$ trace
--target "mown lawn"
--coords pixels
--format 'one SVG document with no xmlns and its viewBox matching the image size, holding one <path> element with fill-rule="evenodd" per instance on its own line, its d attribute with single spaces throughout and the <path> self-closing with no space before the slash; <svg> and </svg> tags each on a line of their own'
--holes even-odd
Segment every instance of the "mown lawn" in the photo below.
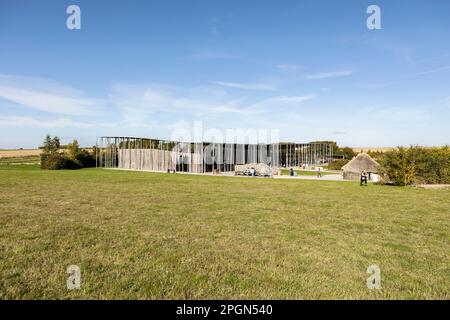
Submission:
<svg viewBox="0 0 450 320">
<path fill-rule="evenodd" d="M 8 165 L 27 164 L 38 164 L 40 161 L 40 157 L 36 156 L 28 156 L 26 157 L 0 157 L 0 165 Z"/>
<path fill-rule="evenodd" d="M 317 171 L 299 170 L 294 170 L 297 174 L 299 176 L 317 176 Z M 343 172 L 339 171 L 321 171 L 322 176 L 327 175 L 333 175 L 340 174 Z M 281 175 L 290 175 L 290 170 L 288 169 L 281 169 Z"/>
<path fill-rule="evenodd" d="M 446 191 L 376 186 L 359 187 L 358 183 L 319 181 L 197 176 L 87 169 L 75 171 L 42 171 L 34 166 L 0 166 L 0 298 L 27 299 L 81 298 L 120 299 L 223 298 L 326 299 L 381 298 L 450 299 L 450 192 Z M 81 290 L 66 290 L 66 268 L 73 264 L 81 267 Z M 382 290 L 368 290 L 366 286 L 367 268 L 375 263 L 381 268 Z"/>
</svg>

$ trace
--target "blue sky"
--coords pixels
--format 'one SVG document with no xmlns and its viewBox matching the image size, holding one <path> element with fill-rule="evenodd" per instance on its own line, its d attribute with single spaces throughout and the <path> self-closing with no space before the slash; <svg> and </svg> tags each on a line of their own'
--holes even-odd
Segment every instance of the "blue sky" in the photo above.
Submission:
<svg viewBox="0 0 450 320">
<path fill-rule="evenodd" d="M 190 129 L 196 121 L 202 121 L 204 129 L 279 129 L 280 139 L 302 142 L 316 140 L 335 140 L 341 145 L 359 146 L 436 145 L 450 144 L 450 0 L 340 1 L 232 1 L 41 1 L 1 0 L 0 7 L 0 148 L 37 147 L 46 133 L 62 136 L 63 143 L 76 137 L 84 145 L 94 145 L 96 136 L 111 135 L 169 138 L 176 129 Z M 367 8 L 371 3 L 381 7 L 382 30 L 367 30 Z M 71 3 L 81 7 L 81 30 L 68 30 L 66 9 Z"/>
</svg>

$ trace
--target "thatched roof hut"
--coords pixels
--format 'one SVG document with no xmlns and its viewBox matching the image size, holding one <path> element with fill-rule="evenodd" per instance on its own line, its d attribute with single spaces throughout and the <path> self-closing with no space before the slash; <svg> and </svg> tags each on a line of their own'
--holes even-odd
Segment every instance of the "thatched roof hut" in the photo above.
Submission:
<svg viewBox="0 0 450 320">
<path fill-rule="evenodd" d="M 358 180 L 362 171 L 367 171 L 365 172 L 369 174 L 373 174 L 378 172 L 379 163 L 372 158 L 366 153 L 360 153 L 344 166 L 342 168 L 344 172 L 344 179 L 353 180 Z"/>
</svg>

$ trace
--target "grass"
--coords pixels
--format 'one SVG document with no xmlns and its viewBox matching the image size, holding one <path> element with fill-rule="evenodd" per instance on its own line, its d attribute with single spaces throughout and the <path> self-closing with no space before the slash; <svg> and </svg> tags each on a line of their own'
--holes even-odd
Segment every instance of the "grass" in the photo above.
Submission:
<svg viewBox="0 0 450 320">
<path fill-rule="evenodd" d="M 1 158 L 0 156 L 0 165 L 8 165 L 27 164 L 38 164 L 40 161 L 40 157 L 38 156 L 24 156 L 22 157 L 15 157 Z"/>
<path fill-rule="evenodd" d="M 299 176 L 317 176 L 317 171 L 298 170 L 294 170 L 297 174 Z M 322 176 L 326 175 L 330 175 L 341 174 L 341 171 L 321 171 Z M 281 169 L 281 174 L 284 175 L 288 175 L 290 174 L 289 169 Z"/>
<path fill-rule="evenodd" d="M 91 169 L 72 171 L 41 171 L 35 166 L 0 166 L 0 298 L 25 299 L 85 298 L 114 299 L 230 298 L 317 299 L 391 299 L 449 299 L 450 277 L 450 199 L 448 191 L 376 186 L 360 187 L 355 183 L 320 181 L 195 176 Z M 66 290 L 66 268 L 73 263 L 81 267 L 81 290 Z M 372 263 L 381 266 L 382 290 L 368 290 L 366 286 L 367 269 Z"/>
</svg>

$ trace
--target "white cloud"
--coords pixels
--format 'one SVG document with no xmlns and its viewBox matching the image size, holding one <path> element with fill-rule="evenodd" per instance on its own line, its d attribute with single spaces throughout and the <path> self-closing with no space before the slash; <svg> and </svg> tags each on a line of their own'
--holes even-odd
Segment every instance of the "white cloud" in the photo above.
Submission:
<svg viewBox="0 0 450 320">
<path fill-rule="evenodd" d="M 0 98 L 31 109 L 52 113 L 68 115 L 99 115 L 103 109 L 104 102 L 100 100 L 86 97 L 81 91 L 65 86 L 60 85 L 52 81 L 45 79 L 26 77 L 20 77 L 0 75 Z"/>
<path fill-rule="evenodd" d="M 187 119 L 210 117 L 219 114 L 230 114 L 253 115 L 274 112 L 278 113 L 280 109 L 293 108 L 300 106 L 305 102 L 314 98 L 312 95 L 298 96 L 277 96 L 250 103 L 246 98 L 233 98 L 225 92 L 214 88 L 202 87 L 201 89 L 197 88 L 180 88 L 157 85 L 138 85 L 118 84 L 113 87 L 110 96 L 111 102 L 116 105 L 121 112 L 126 123 L 135 125 L 144 124 L 156 117 L 162 121 L 172 121 L 178 118 L 183 117 Z"/>
<path fill-rule="evenodd" d="M 322 72 L 308 75 L 306 78 L 308 80 L 314 80 L 331 78 L 342 77 L 348 76 L 352 74 L 352 71 L 335 71 L 333 72 Z"/>
<path fill-rule="evenodd" d="M 142 122 L 145 118 L 158 116 L 160 117 L 169 115 L 172 118 L 182 115 L 186 116 L 194 114 L 198 116 L 213 111 L 226 103 L 225 98 L 228 96 L 206 88 L 198 89 L 186 89 L 159 85 L 125 84 L 115 84 L 110 94 L 110 101 L 117 106 L 121 112 L 126 122 Z M 204 93 L 201 97 L 199 92 Z"/>
<path fill-rule="evenodd" d="M 215 82 L 213 83 L 225 87 L 234 88 L 247 90 L 266 91 L 275 91 L 276 89 L 277 88 L 273 85 L 264 83 L 246 83 L 226 82 L 222 82 L 218 81 L 220 82 Z"/>
<path fill-rule="evenodd" d="M 108 133 L 142 135 L 143 129 L 150 135 L 160 132 L 168 132 L 178 128 L 183 121 L 189 123 L 195 120 L 203 120 L 213 127 L 220 127 L 225 125 L 245 127 L 249 125 L 271 126 L 271 120 L 282 112 L 295 112 L 306 102 L 315 97 L 311 95 L 295 96 L 276 96 L 260 99 L 231 95 L 229 86 L 203 86 L 187 88 L 156 84 L 116 84 L 111 87 L 109 94 L 102 102 L 84 97 L 83 93 L 72 88 L 64 87 L 46 79 L 0 76 L 0 97 L 14 103 L 10 105 L 5 103 L 1 106 L 9 113 L 0 117 L 0 125 L 4 127 L 31 128 L 46 128 L 58 130 L 68 128 L 87 129 L 104 136 L 104 128 L 108 128 Z M 101 118 L 91 114 L 102 109 L 102 104 L 113 107 L 103 113 Z M 268 89 L 264 85 L 252 85 L 243 86 L 247 89 Z M 11 111 L 15 104 L 19 104 L 30 110 Z M 63 114 L 63 116 L 49 115 L 48 113 Z"/>
</svg>

